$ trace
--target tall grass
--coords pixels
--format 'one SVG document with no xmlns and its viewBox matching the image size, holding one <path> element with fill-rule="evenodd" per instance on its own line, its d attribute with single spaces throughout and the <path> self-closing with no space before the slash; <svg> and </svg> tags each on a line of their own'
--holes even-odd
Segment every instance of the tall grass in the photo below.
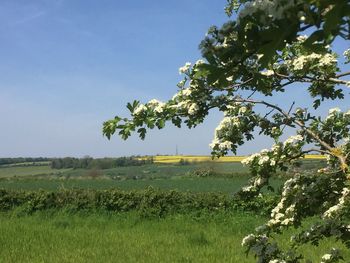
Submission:
<svg viewBox="0 0 350 263">
<path fill-rule="evenodd" d="M 11 262 L 53 262 L 145 262 L 230 262 L 241 263 L 256 262 L 252 256 L 246 257 L 241 244 L 242 238 L 266 219 L 252 214 L 234 213 L 219 213 L 195 217 L 187 215 L 169 216 L 163 219 L 141 219 L 133 213 L 110 214 L 103 212 L 70 214 L 65 212 L 54 212 L 46 211 L 36 213 L 30 216 L 20 216 L 15 212 L 0 213 L 0 262 L 6 263 Z M 335 244 L 334 240 L 327 242 L 322 242 L 318 248 L 310 247 L 303 248 L 303 252 L 307 251 L 307 258 L 313 262 L 319 262 L 322 255 Z M 280 236 L 280 242 L 282 246 L 288 242 L 287 236 Z M 344 262 L 349 262 L 350 256 L 348 252 Z"/>
</svg>

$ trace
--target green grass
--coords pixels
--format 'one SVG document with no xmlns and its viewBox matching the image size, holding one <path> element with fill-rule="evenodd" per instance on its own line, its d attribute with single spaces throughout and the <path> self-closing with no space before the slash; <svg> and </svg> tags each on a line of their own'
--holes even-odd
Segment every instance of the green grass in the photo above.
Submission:
<svg viewBox="0 0 350 263">
<path fill-rule="evenodd" d="M 236 173 L 247 173 L 249 170 L 240 163 L 236 162 L 237 163 L 191 163 L 186 165 L 170 164 L 153 164 L 138 166 L 118 167 L 99 171 L 101 175 L 102 175 L 114 178 L 166 178 L 174 176 L 184 175 L 200 169 L 210 169 L 217 173 L 227 174 Z M 77 169 L 73 170 L 70 170 L 64 173 L 65 176 L 74 177 L 89 176 L 90 171 L 86 169 Z"/>
<path fill-rule="evenodd" d="M 0 213 L 0 263 L 19 262 L 76 262 L 199 262 L 228 262 L 241 263 L 256 262 L 252 256 L 246 257 L 241 246 L 242 238 L 265 220 L 263 217 L 243 213 L 206 215 L 194 218 L 189 215 L 177 215 L 169 216 L 163 219 L 140 219 L 135 213 L 108 214 L 102 212 L 79 214 L 56 213 L 44 212 L 38 212 L 30 216 L 20 216 L 15 212 Z M 321 256 L 332 247 L 338 245 L 332 240 L 327 242 L 322 242 L 319 248 L 307 247 L 303 249 L 309 259 L 313 262 L 319 262 Z M 280 245 L 286 245 L 288 237 L 283 235 L 280 239 Z M 349 252 L 345 259 L 346 263 L 349 259 Z"/>
<path fill-rule="evenodd" d="M 73 188 L 96 189 L 104 189 L 117 188 L 125 190 L 142 189 L 146 188 L 149 186 L 166 190 L 170 189 L 172 190 L 201 192 L 221 192 L 230 194 L 237 191 L 248 182 L 249 178 L 247 177 L 240 176 L 233 178 L 215 178 L 211 177 L 207 178 L 191 178 L 175 177 L 168 179 L 156 179 L 152 180 L 148 179 L 142 180 L 126 180 L 122 181 L 103 179 L 70 179 L 64 180 L 28 179 L 15 180 L 13 179 L 0 180 L 0 188 L 7 189 L 37 190 L 41 189 L 48 190 L 55 190 L 64 188 L 69 189 Z M 271 181 L 271 185 L 277 188 L 281 185 L 282 180 L 276 178 Z"/>
<path fill-rule="evenodd" d="M 0 178 L 15 177 L 35 176 L 44 175 L 58 175 L 68 171 L 70 169 L 58 170 L 52 169 L 48 166 L 28 166 L 18 167 L 14 166 L 12 167 L 1 167 L 0 170 Z"/>
</svg>

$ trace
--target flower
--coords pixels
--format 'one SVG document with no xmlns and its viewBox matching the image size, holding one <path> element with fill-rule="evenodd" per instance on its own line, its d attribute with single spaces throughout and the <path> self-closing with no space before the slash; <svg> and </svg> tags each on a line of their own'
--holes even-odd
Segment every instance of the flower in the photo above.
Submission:
<svg viewBox="0 0 350 263">
<path fill-rule="evenodd" d="M 190 70 L 191 64 L 190 62 L 186 62 L 184 66 L 179 68 L 179 74 L 183 74 L 187 72 L 188 72 L 189 68 Z"/>
<path fill-rule="evenodd" d="M 183 89 L 181 92 L 182 95 L 186 96 L 190 96 L 192 92 L 189 88 L 185 88 L 187 89 Z"/>
<path fill-rule="evenodd" d="M 271 76 L 275 74 L 273 70 L 268 70 L 260 72 L 261 75 L 267 76 Z"/>
<path fill-rule="evenodd" d="M 199 107 L 196 103 L 192 103 L 188 110 L 189 115 L 193 115 L 197 113 L 199 109 Z"/>
<path fill-rule="evenodd" d="M 334 115 L 335 113 L 339 113 L 340 111 L 341 110 L 337 107 L 335 108 L 333 108 L 329 110 L 329 115 Z"/>
<path fill-rule="evenodd" d="M 140 105 L 139 104 L 133 112 L 133 115 L 137 116 L 138 115 L 145 111 L 147 111 L 147 107 L 145 105 L 141 104 Z"/>
<path fill-rule="evenodd" d="M 251 234 L 247 235 L 247 236 L 243 238 L 241 245 L 244 246 L 248 246 L 252 244 L 254 241 L 255 243 L 256 238 L 255 235 Z"/>
<path fill-rule="evenodd" d="M 247 107 L 244 106 L 240 108 L 239 111 L 240 114 L 244 114 L 247 110 Z"/>
<path fill-rule="evenodd" d="M 332 255 L 330 254 L 327 254 L 323 255 L 321 259 L 321 263 L 331 262 L 329 261 L 332 259 Z"/>
</svg>

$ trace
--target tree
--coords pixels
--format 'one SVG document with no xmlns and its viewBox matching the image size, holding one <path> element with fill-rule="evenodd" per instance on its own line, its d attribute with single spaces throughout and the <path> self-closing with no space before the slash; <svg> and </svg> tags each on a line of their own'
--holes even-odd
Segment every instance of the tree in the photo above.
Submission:
<svg viewBox="0 0 350 263">
<path fill-rule="evenodd" d="M 167 102 L 152 100 L 144 104 L 135 101 L 126 105 L 131 114 L 131 118 L 116 117 L 103 123 L 103 132 L 108 138 L 116 132 L 124 139 L 128 139 L 132 132 L 137 132 L 143 140 L 148 129 L 163 128 L 166 122 L 171 122 L 179 128 L 184 123 L 190 128 L 202 123 L 211 109 L 215 108 L 224 113 L 224 117 L 215 131 L 215 136 L 211 145 L 212 155 L 219 157 L 225 155 L 230 151 L 236 153 L 237 147 L 254 138 L 254 131 L 273 138 L 275 142 L 271 149 L 266 149 L 245 159 L 243 163 L 249 166 L 253 177 L 250 184 L 242 189 L 239 194 L 243 197 L 251 197 L 258 194 L 261 188 L 269 183 L 269 178 L 279 170 L 285 170 L 289 164 L 312 152 L 327 156 L 327 166 L 313 173 L 296 174 L 285 182 L 280 201 L 272 211 L 270 220 L 241 242 L 247 249 L 255 255 L 260 263 L 299 262 L 303 257 L 297 253 L 297 246 L 307 243 L 317 244 L 321 239 L 333 236 L 342 241 L 350 248 L 350 226 L 348 220 L 350 212 L 349 168 L 350 158 L 350 111 L 343 112 L 338 108 L 330 109 L 328 117 L 322 118 L 307 108 L 299 108 L 294 104 L 287 108 L 268 102 L 268 97 L 299 85 L 303 87 L 308 86 L 306 93 L 314 99 L 312 107 L 316 109 L 322 106 L 325 100 L 343 99 L 350 82 L 346 79 L 350 72 L 341 72 L 340 68 L 339 55 L 335 53 L 332 44 L 336 38 L 348 41 L 350 37 L 350 2 L 345 0 L 229 0 L 225 10 L 230 18 L 233 13 L 237 14 L 220 28 L 214 26 L 209 29 L 207 36 L 199 45 L 204 59 L 193 64 L 187 63 L 179 69 L 184 78 L 178 85 L 179 91 Z M 287 250 L 281 249 L 273 239 L 274 234 L 292 226 L 299 227 L 305 218 L 319 215 L 319 221 L 313 226 L 294 235 L 291 247 Z M 342 258 L 340 251 L 335 248 L 321 257 L 321 262 L 335 262 Z M 295 135 L 284 141 L 280 139 L 287 126 L 295 131 Z M 345 65 L 350 62 L 350 49 L 344 51 Z M 256 111 L 258 105 L 266 106 L 266 112 Z M 258 95 L 265 99 L 253 99 Z"/>
</svg>

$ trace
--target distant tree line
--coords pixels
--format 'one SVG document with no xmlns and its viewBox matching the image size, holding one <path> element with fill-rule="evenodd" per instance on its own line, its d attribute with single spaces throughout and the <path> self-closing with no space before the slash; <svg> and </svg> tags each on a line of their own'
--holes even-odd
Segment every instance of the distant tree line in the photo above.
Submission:
<svg viewBox="0 0 350 263">
<path fill-rule="evenodd" d="M 52 159 L 51 164 L 51 168 L 56 169 L 72 168 L 75 169 L 81 168 L 86 169 L 108 169 L 117 167 L 132 166 L 139 166 L 147 164 L 153 163 L 153 157 L 144 158 L 140 158 L 132 156 L 132 157 L 107 158 L 95 159 L 91 157 L 77 158 L 69 157 Z"/>
<path fill-rule="evenodd" d="M 30 157 L 17 157 L 15 158 L 0 158 L 0 165 L 6 165 L 20 163 L 25 163 L 32 162 L 32 163 L 36 162 L 40 162 L 51 161 L 52 159 L 53 158 L 39 157 L 34 157 L 36 158 Z"/>
</svg>

